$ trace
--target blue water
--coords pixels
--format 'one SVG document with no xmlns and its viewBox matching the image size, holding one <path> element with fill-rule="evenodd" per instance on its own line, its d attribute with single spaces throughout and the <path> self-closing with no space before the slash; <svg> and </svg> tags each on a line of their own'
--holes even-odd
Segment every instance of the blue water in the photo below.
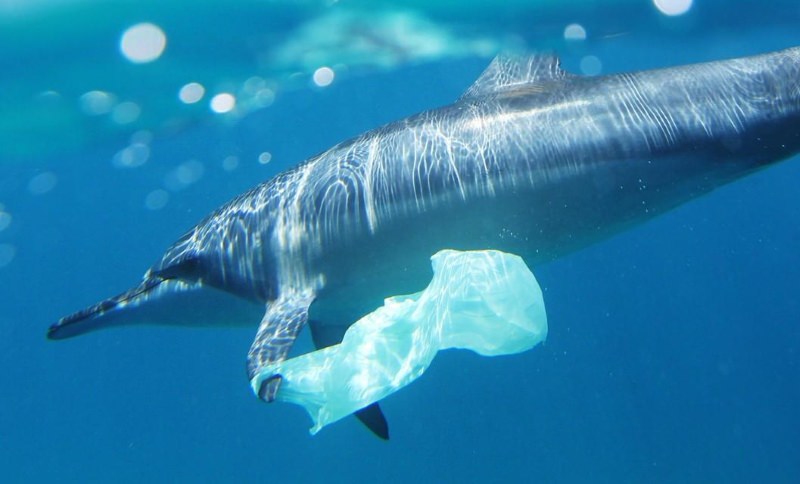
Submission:
<svg viewBox="0 0 800 484">
<path fill-rule="evenodd" d="M 111 162 L 120 145 L 98 142 L 81 151 L 0 164 L 0 211 L 10 215 L 0 233 L 0 477 L 1 482 L 351 482 L 380 480 L 390 482 L 800 482 L 800 299 L 796 296 L 800 273 L 800 159 L 794 159 L 723 188 L 640 227 L 558 261 L 533 269 L 544 289 L 550 324 L 549 341 L 529 352 L 511 357 L 484 358 L 465 352 L 445 351 L 421 379 L 382 403 L 393 433 L 390 443 L 377 440 L 350 418 L 309 437 L 310 421 L 300 408 L 282 404 L 265 405 L 252 396 L 244 372 L 244 358 L 256 328 L 193 330 L 149 327 L 108 330 L 61 342 L 45 341 L 46 326 L 65 314 L 128 288 L 171 242 L 212 209 L 250 186 L 345 138 L 388 121 L 454 100 L 484 68 L 485 59 L 447 60 L 336 80 L 330 87 L 292 90 L 277 97 L 274 104 L 235 123 L 210 122 L 178 132 L 158 132 L 149 143 L 150 157 L 141 167 L 119 168 Z M 639 33 L 562 46 L 564 66 L 578 73 L 584 55 L 597 56 L 605 73 L 745 55 L 800 44 L 800 8 L 759 15 L 782 20 L 739 29 L 715 29 L 714 19 L 693 12 L 675 22 L 665 18 L 657 37 Z M 747 26 L 747 10 L 729 12 Z M 262 152 L 270 152 L 270 163 L 257 162 Z"/>
</svg>

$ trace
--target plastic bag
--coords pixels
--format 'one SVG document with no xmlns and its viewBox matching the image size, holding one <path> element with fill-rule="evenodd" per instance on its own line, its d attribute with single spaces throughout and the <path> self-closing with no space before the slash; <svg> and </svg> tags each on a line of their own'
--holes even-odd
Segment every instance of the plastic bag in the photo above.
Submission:
<svg viewBox="0 0 800 484">
<path fill-rule="evenodd" d="M 387 298 L 383 306 L 354 323 L 347 331 L 342 343 L 265 367 L 251 382 L 254 388 L 259 388 L 261 382 L 279 373 L 283 379 L 276 399 L 304 406 L 314 421 L 311 433 L 397 391 L 423 374 L 440 349 L 465 348 L 487 356 L 512 354 L 528 350 L 546 338 L 547 322 L 541 289 L 533 275 L 519 256 L 492 250 L 462 252 L 444 249 L 432 257 L 434 277 L 425 291 L 410 295 Z"/>
</svg>

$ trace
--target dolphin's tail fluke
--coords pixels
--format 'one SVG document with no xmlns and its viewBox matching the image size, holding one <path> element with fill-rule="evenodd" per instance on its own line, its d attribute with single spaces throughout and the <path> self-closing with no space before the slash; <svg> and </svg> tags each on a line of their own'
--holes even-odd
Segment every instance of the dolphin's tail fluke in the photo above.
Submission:
<svg viewBox="0 0 800 484">
<path fill-rule="evenodd" d="M 157 293 L 155 289 L 167 280 L 159 277 L 151 277 L 145 279 L 141 284 L 121 294 L 107 299 L 61 319 L 50 327 L 47 334 L 48 339 L 60 340 L 72 337 L 119 323 L 119 311 L 130 306 L 134 308 Z"/>
</svg>

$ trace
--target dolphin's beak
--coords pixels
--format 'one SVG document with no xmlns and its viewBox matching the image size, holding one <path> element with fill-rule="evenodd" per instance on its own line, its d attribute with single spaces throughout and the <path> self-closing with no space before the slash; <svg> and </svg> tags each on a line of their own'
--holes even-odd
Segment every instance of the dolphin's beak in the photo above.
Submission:
<svg viewBox="0 0 800 484">
<path fill-rule="evenodd" d="M 263 304 L 240 298 L 222 291 L 205 286 L 202 281 L 183 279 L 149 271 L 141 283 L 126 292 L 100 302 L 85 309 L 61 319 L 49 328 L 47 338 L 57 340 L 64 339 L 100 329 L 133 325 L 161 325 L 190 327 L 251 325 L 260 320 L 264 310 Z"/>
<path fill-rule="evenodd" d="M 148 275 L 140 284 L 116 296 L 107 299 L 61 319 L 50 327 L 47 334 L 48 339 L 58 340 L 73 337 L 93 330 L 112 325 L 118 314 L 123 309 L 136 307 L 150 300 L 157 298 L 163 291 L 158 290 L 161 285 L 169 281 L 161 277 Z"/>
</svg>

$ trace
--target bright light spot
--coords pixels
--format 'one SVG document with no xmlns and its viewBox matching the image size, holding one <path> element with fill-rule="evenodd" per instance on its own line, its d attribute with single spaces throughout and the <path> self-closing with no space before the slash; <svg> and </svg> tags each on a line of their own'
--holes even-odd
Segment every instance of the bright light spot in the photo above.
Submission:
<svg viewBox="0 0 800 484">
<path fill-rule="evenodd" d="M 694 0 L 653 0 L 655 7 L 662 13 L 669 16 L 678 16 L 684 14 L 690 10 Z"/>
<path fill-rule="evenodd" d="M 313 81 L 316 85 L 320 87 L 324 87 L 328 86 L 333 82 L 335 75 L 334 71 L 329 67 L 320 67 L 314 72 L 313 77 Z"/>
<path fill-rule="evenodd" d="M 582 58 L 580 62 L 580 69 L 582 73 L 588 76 L 594 76 L 600 74 L 602 70 L 602 61 L 596 56 L 590 55 Z"/>
<path fill-rule="evenodd" d="M 248 94 L 255 94 L 262 88 L 266 87 L 266 81 L 262 78 L 258 76 L 252 76 L 246 80 L 243 84 L 243 91 Z"/>
<path fill-rule="evenodd" d="M 273 104 L 275 97 L 275 92 L 271 89 L 266 87 L 259 90 L 256 94 L 254 98 L 256 103 L 259 107 L 267 107 Z"/>
<path fill-rule="evenodd" d="M 43 91 L 36 95 L 35 99 L 40 102 L 48 104 L 53 104 L 61 100 L 61 95 L 59 92 L 52 90 Z"/>
<path fill-rule="evenodd" d="M 49 172 L 44 172 L 33 177 L 28 184 L 28 189 L 31 194 L 36 195 L 42 195 L 51 191 L 57 185 L 57 178 L 54 173 L 47 171 Z"/>
<path fill-rule="evenodd" d="M 11 214 L 0 209 L 0 232 L 1 232 L 8 228 L 11 223 L 12 219 Z"/>
<path fill-rule="evenodd" d="M 144 144 L 149 144 L 152 140 L 153 136 L 151 132 L 147 130 L 140 130 L 133 133 L 130 138 L 130 142 L 133 144 L 137 143 Z"/>
<path fill-rule="evenodd" d="M 271 161 L 272 157 L 271 153 L 267 152 L 263 152 L 258 156 L 258 160 L 260 164 L 267 164 Z"/>
<path fill-rule="evenodd" d="M 16 250 L 14 246 L 10 244 L 0 244 L 0 268 L 4 267 L 11 263 L 16 253 Z"/>
<path fill-rule="evenodd" d="M 203 176 L 205 169 L 203 164 L 196 160 L 190 160 L 183 163 L 166 175 L 164 182 L 166 187 L 172 191 L 178 191 L 198 181 Z"/>
<path fill-rule="evenodd" d="M 205 90 L 204 86 L 196 82 L 191 82 L 181 87 L 179 94 L 179 98 L 183 103 L 188 104 L 192 104 L 197 102 L 201 100 L 205 94 Z"/>
<path fill-rule="evenodd" d="M 235 106 L 236 102 L 236 98 L 232 94 L 228 93 L 221 93 L 216 95 L 211 99 L 210 106 L 212 110 L 216 113 L 226 113 L 231 111 Z"/>
<path fill-rule="evenodd" d="M 114 96 L 109 93 L 102 91 L 97 90 L 93 91 L 90 91 L 82 95 L 79 100 L 80 106 L 84 113 L 95 116 L 98 115 L 106 114 L 112 110 L 115 100 Z"/>
<path fill-rule="evenodd" d="M 238 157 L 232 155 L 227 157 L 222 161 L 222 166 L 225 171 L 232 171 L 236 169 L 239 165 L 239 161 Z"/>
<path fill-rule="evenodd" d="M 145 207 L 149 210 L 159 210 L 165 207 L 169 200 L 169 193 L 165 190 L 161 189 L 157 189 L 150 192 L 145 198 Z"/>
<path fill-rule="evenodd" d="M 178 166 L 176 174 L 178 181 L 186 185 L 194 183 L 200 179 L 204 172 L 204 166 L 198 160 L 190 160 Z"/>
<path fill-rule="evenodd" d="M 150 153 L 148 145 L 141 143 L 132 143 L 131 145 L 121 150 L 115 154 L 112 160 L 113 165 L 118 168 L 133 168 L 141 166 L 148 160 Z"/>
<path fill-rule="evenodd" d="M 111 114 L 111 117 L 114 122 L 118 124 L 128 124 L 137 120 L 141 113 L 141 109 L 136 103 L 127 101 L 119 104 L 115 106 Z"/>
<path fill-rule="evenodd" d="M 141 23 L 128 28 L 123 34 L 120 41 L 120 49 L 123 55 L 130 61 L 134 63 L 145 63 L 153 61 L 159 58 L 162 54 L 166 45 L 166 34 L 157 26 L 150 23 Z"/>
<path fill-rule="evenodd" d="M 587 34 L 585 29 L 582 25 L 575 23 L 566 26 L 563 35 L 566 40 L 586 40 Z"/>
</svg>

